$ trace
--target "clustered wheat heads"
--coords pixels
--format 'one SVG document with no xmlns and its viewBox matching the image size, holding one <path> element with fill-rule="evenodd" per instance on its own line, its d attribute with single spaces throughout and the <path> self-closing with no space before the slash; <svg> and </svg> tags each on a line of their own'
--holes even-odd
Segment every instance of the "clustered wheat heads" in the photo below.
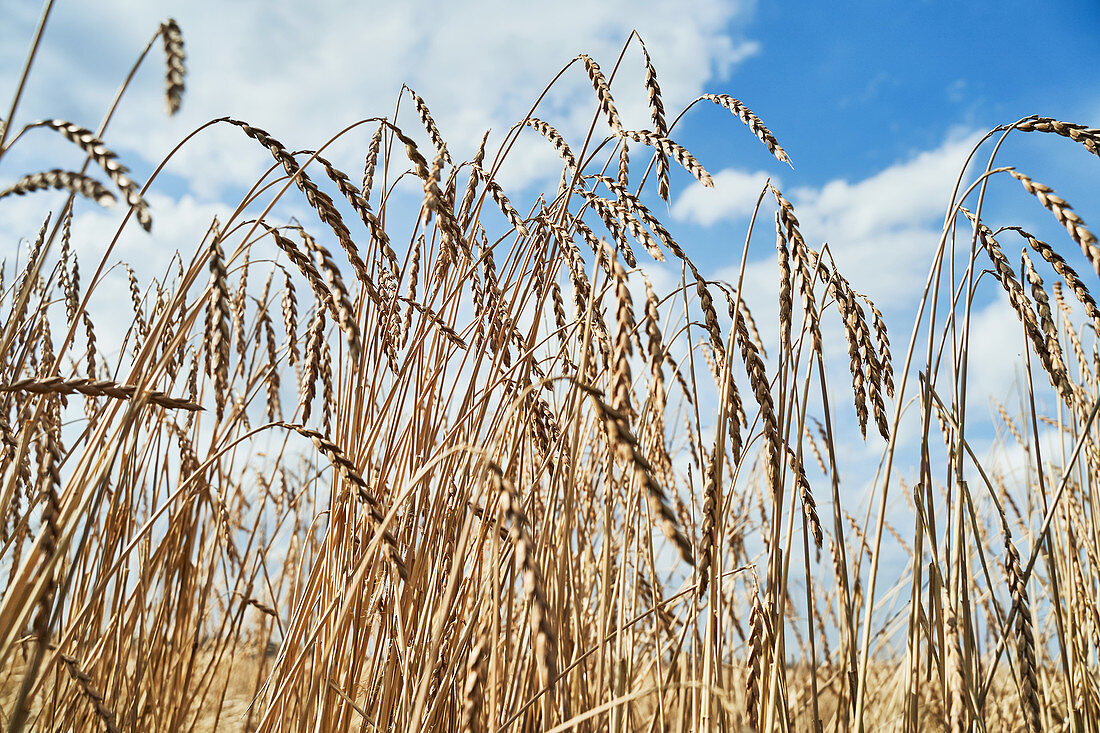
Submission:
<svg viewBox="0 0 1100 733">
<path fill-rule="evenodd" d="M 623 83 L 587 55 L 579 56 L 605 138 L 572 139 L 536 106 L 504 139 L 448 140 L 420 94 L 394 118 L 364 119 L 363 183 L 353 184 L 336 152 L 292 149 L 249 121 L 223 119 L 269 152 L 273 165 L 235 210 L 161 274 L 120 267 L 128 299 L 122 341 L 92 323 L 105 281 L 86 275 L 93 246 L 72 226 L 74 201 L 42 225 L 0 295 L 0 661 L 0 710 L 5 728 L 332 730 L 845 730 L 895 719 L 901 729 L 1082 729 L 1098 710 L 1094 670 L 1100 643 L 1095 481 L 1097 380 L 1092 330 L 1070 308 L 1100 321 L 1077 251 L 1091 261 L 1095 236 L 1051 188 L 1014 174 L 1070 235 L 1072 255 L 1014 226 L 993 230 L 983 214 L 949 218 L 943 238 L 973 236 L 975 262 L 940 255 L 928 286 L 927 360 L 915 338 L 896 371 L 887 315 L 837 261 L 777 187 L 762 190 L 755 213 L 774 217 L 778 294 L 774 322 L 746 263 L 771 250 L 750 227 L 735 283 L 710 277 L 658 215 L 678 179 L 714 184 L 702 161 L 674 140 L 654 58 L 637 35 L 648 121 L 638 126 L 614 98 Z M 987 283 L 1019 322 L 1021 346 L 1051 378 L 1061 413 L 999 417 L 1030 462 L 1020 475 L 985 464 L 976 447 L 985 437 L 966 408 L 967 354 L 981 339 L 968 310 Z M 147 229 L 145 198 L 98 133 L 59 119 L 20 127 L 53 131 L 74 144 L 109 180 L 59 170 L 23 178 L 11 195 L 55 187 L 102 203 L 119 193 Z M 540 195 L 505 188 L 510 140 L 534 131 L 561 159 L 557 187 Z M 178 110 L 186 62 L 179 25 L 168 20 L 158 29 L 168 58 L 167 106 Z M 780 162 L 790 161 L 773 132 L 736 97 L 701 96 L 735 114 Z M 1062 135 L 1095 152 L 1094 128 L 1031 117 L 1011 129 Z M 865 450 L 884 450 L 877 476 L 847 454 L 875 424 Z M 278 218 L 288 198 L 314 210 L 315 224 Z M 1003 231 L 1017 232 L 1033 253 L 1012 264 Z M 1045 396 L 1027 370 L 1021 404 Z M 922 429 L 914 441 L 898 438 L 905 414 Z M 884 598 L 900 598 L 909 613 L 887 614 Z M 647 155 L 658 170 L 654 181 L 641 173 Z M 893 456 L 916 444 L 912 466 Z"/>
</svg>

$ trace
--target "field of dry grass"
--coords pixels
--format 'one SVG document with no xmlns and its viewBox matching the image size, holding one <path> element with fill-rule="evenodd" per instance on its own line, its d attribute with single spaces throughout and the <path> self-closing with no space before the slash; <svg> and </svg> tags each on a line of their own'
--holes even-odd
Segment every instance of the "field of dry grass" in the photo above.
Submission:
<svg viewBox="0 0 1100 733">
<path fill-rule="evenodd" d="M 535 106 L 496 150 L 483 142 L 471 161 L 453 159 L 424 99 L 403 88 L 397 113 L 351 124 L 374 131 L 359 182 L 319 150 L 293 151 L 249 121 L 218 119 L 270 153 L 271 165 L 228 219 L 210 221 L 207 235 L 150 284 L 133 277 L 124 343 L 99 344 L 93 307 L 116 260 L 114 241 L 76 242 L 70 227 L 73 208 L 119 200 L 128 214 L 121 226 L 149 228 L 157 214 L 107 143 L 113 108 L 97 132 L 60 119 L 18 125 L 19 87 L 0 135 L 0 158 L 26 135 L 59 135 L 76 147 L 84 168 L 27 174 L 6 169 L 0 199 L 51 188 L 72 193 L 17 259 L 9 255 L 0 289 L 0 730 L 602 731 L 801 730 L 1096 731 L 1100 725 L 1100 541 L 1097 310 L 1081 261 L 1100 271 L 1098 241 L 1066 201 L 997 157 L 1004 136 L 1055 135 L 1098 155 L 1100 130 L 1036 116 L 991 131 L 972 154 L 977 175 L 958 178 L 939 242 L 930 242 L 926 290 L 913 324 L 891 324 L 800 227 L 796 210 L 780 189 L 761 189 L 749 231 L 737 233 L 742 274 L 728 283 L 710 277 L 655 212 L 682 170 L 709 186 L 706 164 L 675 141 L 678 117 L 664 109 L 657 73 L 644 54 L 651 129 L 629 129 L 618 114 L 609 81 L 620 66 L 579 55 L 564 70 L 592 81 L 592 128 L 586 139 L 565 140 Z M 989 462 L 973 449 L 967 407 L 971 310 L 977 296 L 1002 298 L 1019 318 L 1025 400 L 1017 415 L 999 406 L 1001 443 L 1026 457 L 1024 470 Z M 561 156 L 561 181 L 520 210 L 495 178 L 518 136 L 540 136 Z M 1051 244 L 983 215 L 986 198 L 1023 188 L 1067 230 Z M 182 104 L 186 66 L 180 27 L 167 20 L 137 63 L 151 64 L 164 46 L 168 113 Z M 779 321 L 756 320 L 742 289 L 749 254 L 775 256 Z M 705 95 L 696 104 L 729 110 L 731 135 L 746 127 L 782 163 L 788 156 L 761 119 L 730 95 Z M 863 441 L 882 449 L 877 475 L 845 471 L 839 448 Z M 303 222 L 272 219 L 274 203 L 296 196 L 313 211 Z M 683 273 L 663 292 L 645 275 L 652 259 Z M 833 371 L 828 340 L 843 342 L 846 359 Z M 423 202 L 409 217 L 399 203 L 412 192 Z M 897 438 L 904 420 L 919 427 L 915 439 Z"/>
</svg>

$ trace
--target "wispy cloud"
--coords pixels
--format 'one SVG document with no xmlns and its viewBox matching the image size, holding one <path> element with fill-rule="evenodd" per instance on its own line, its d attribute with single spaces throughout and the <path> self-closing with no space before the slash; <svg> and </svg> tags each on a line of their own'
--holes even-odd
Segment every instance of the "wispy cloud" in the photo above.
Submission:
<svg viewBox="0 0 1100 733">
<path fill-rule="evenodd" d="M 268 130 L 292 148 L 315 147 L 347 124 L 369 116 L 392 115 L 400 86 L 406 82 L 427 101 L 442 131 L 461 157 L 471 155 L 484 130 L 493 127 L 495 140 L 524 115 L 555 74 L 579 52 L 590 53 L 609 73 L 632 28 L 640 31 L 657 66 L 670 109 L 682 104 L 759 47 L 752 41 L 734 36 L 730 28 L 750 13 L 752 2 L 644 3 L 584 3 L 574 0 L 539 7 L 487 0 L 440 4 L 424 2 L 353 4 L 330 1 L 308 4 L 287 2 L 226 4 L 212 2 L 140 4 L 111 0 L 91 6 L 67 5 L 52 17 L 22 112 L 26 116 L 66 116 L 93 127 L 129 66 L 165 14 L 175 14 L 185 33 L 190 75 L 180 118 L 167 122 L 160 113 L 159 57 L 151 56 L 107 138 L 152 165 L 188 131 L 210 119 L 231 114 Z M 210 196 L 222 195 L 254 180 L 263 154 L 233 130 L 208 132 L 187 145 L 173 169 L 184 176 L 191 190 Z M 541 104 L 539 114 L 568 134 L 583 135 L 596 108 L 587 78 L 579 65 L 568 72 Z M 640 53 L 634 46 L 612 84 L 627 124 L 643 128 L 648 122 Z M 30 15 L 0 28 L 7 87 L 11 88 L 34 22 Z M 509 184 L 528 182 L 539 172 L 538 160 L 552 165 L 554 156 L 539 152 L 533 161 L 510 155 L 518 164 Z M 364 127 L 340 150 L 358 159 L 372 131 Z M 405 103 L 402 120 L 420 134 L 411 105 Z"/>
<path fill-rule="evenodd" d="M 739 220 L 751 215 L 758 195 L 769 176 L 765 171 L 745 172 L 733 169 L 725 169 L 713 176 L 715 187 L 706 188 L 696 183 L 687 188 L 676 200 L 671 210 L 673 218 L 680 221 L 689 221 L 705 227 L 723 221 Z M 780 186 L 779 178 L 771 177 L 772 185 Z"/>
<path fill-rule="evenodd" d="M 827 243 L 843 274 L 886 303 L 908 303 L 923 285 L 930 257 L 936 244 L 955 180 L 979 134 L 967 131 L 955 131 L 937 148 L 916 154 L 860 181 L 834 179 L 818 187 L 802 186 L 786 191 L 793 203 L 804 235 L 810 243 Z M 766 174 L 727 169 L 715 175 L 717 186 L 711 192 L 696 184 L 689 187 L 677 199 L 672 209 L 674 217 L 708 227 L 722 221 L 739 221 L 748 218 Z"/>
</svg>

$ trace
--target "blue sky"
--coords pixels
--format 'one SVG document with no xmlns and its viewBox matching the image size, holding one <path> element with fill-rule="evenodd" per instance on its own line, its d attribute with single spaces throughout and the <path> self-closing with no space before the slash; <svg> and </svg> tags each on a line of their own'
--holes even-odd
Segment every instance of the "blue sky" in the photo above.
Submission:
<svg viewBox="0 0 1100 733">
<path fill-rule="evenodd" d="M 904 342 L 956 173 L 974 138 L 991 127 L 1032 113 L 1100 126 L 1100 2 L 913 2 L 773 3 L 715 0 L 688 3 L 566 0 L 538 5 L 477 0 L 464 3 L 241 2 L 104 0 L 94 4 L 58 0 L 17 122 L 57 116 L 94 128 L 128 67 L 164 17 L 175 16 L 184 30 L 190 74 L 182 112 L 170 121 L 163 116 L 161 49 L 152 53 L 105 138 L 142 181 L 176 142 L 206 120 L 229 113 L 267 129 L 293 149 L 315 147 L 350 121 L 391 112 L 402 82 L 424 96 L 458 160 L 469 157 L 487 126 L 499 135 L 524 114 L 545 83 L 577 53 L 588 52 L 608 71 L 632 28 L 638 28 L 653 55 L 670 113 L 702 92 L 727 92 L 740 99 L 764 119 L 794 160 L 794 170 L 773 160 L 741 123 L 717 106 L 700 104 L 675 133 L 720 181 L 717 191 L 700 191 L 685 174 L 676 176 L 670 218 L 678 239 L 706 270 L 730 278 L 744 238 L 746 211 L 765 176 L 772 176 L 794 202 L 811 245 L 829 241 L 848 279 L 881 303 L 899 341 Z M 186 147 L 150 195 L 156 224 L 151 237 L 132 226 L 123 234 L 118 256 L 135 263 L 144 282 L 165 270 L 173 250 L 192 251 L 215 213 L 229 210 L 269 163 L 265 152 L 234 129 L 214 129 Z M 1100 224 L 1099 161 L 1069 140 L 1017 133 L 1000 158 L 1055 188 L 1091 223 Z M 982 311 L 984 346 L 973 356 L 974 381 L 1002 396 L 1012 389 L 1012 365 L 998 355 L 1019 339 L 1010 311 L 996 304 Z M 0 0 L 0 100 L 13 90 L 40 8 L 33 1 Z M 1037 203 L 1006 177 L 997 183 L 988 208 L 994 224 L 1022 223 L 1071 256 L 1075 246 Z M 537 112 L 577 143 L 596 109 L 589 81 L 576 65 Z M 520 201 L 557 180 L 557 157 L 541 138 L 529 133 L 501 173 L 506 187 Z M 37 130 L 0 162 L 0 182 L 45 167 L 80 165 L 79 157 L 57 138 Z M 43 210 L 59 199 L 43 196 L 0 202 L 0 253 L 11 260 L 20 239 L 34 235 Z M 758 231 L 749 297 L 760 321 L 774 312 L 775 267 L 769 213 Z M 649 127 L 640 53 L 630 50 L 612 89 L 628 127 Z M 91 259 L 113 234 L 122 213 L 84 206 L 76 217 L 78 252 Z M 356 177 L 371 131 L 367 126 L 333 147 L 330 157 Z M 402 125 L 419 128 L 406 103 Z M 841 347 L 835 361 L 842 373 L 847 363 Z M 119 274 L 119 307 L 127 307 Z M 300 201 L 285 214 L 305 212 Z"/>
<path fill-rule="evenodd" d="M 1100 32 L 1100 2 L 874 2 L 866 1 L 834 3 L 759 4 L 751 28 L 762 38 L 762 52 L 746 61 L 733 82 L 759 106 L 767 108 L 791 146 L 803 141 L 797 160 L 799 172 L 819 181 L 838 175 L 848 178 L 863 178 L 907 155 L 937 146 L 951 125 L 986 127 L 1033 113 L 1067 119 L 1095 118 L 1100 110 L 1100 78 L 1088 71 L 1100 64 L 1096 33 Z"/>
</svg>

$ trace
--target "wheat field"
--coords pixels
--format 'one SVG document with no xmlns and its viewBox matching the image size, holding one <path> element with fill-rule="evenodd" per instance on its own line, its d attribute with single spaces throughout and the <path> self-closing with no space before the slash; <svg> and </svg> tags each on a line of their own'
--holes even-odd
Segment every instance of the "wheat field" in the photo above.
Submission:
<svg viewBox="0 0 1100 733">
<path fill-rule="evenodd" d="M 998 155 L 1007 136 L 1056 135 L 1085 155 L 1100 155 L 1100 129 L 1032 115 L 989 131 L 960 170 L 938 242 L 928 242 L 927 285 L 912 323 L 890 322 L 801 225 L 788 195 L 770 184 L 760 190 L 748 231 L 731 233 L 741 270 L 730 282 L 711 277 L 693 262 L 693 247 L 658 217 L 678 180 L 713 185 L 704 160 L 676 142 L 678 121 L 691 109 L 722 107 L 732 134 L 791 162 L 765 122 L 734 96 L 707 93 L 683 111 L 665 111 L 657 70 L 636 33 L 625 46 L 641 50 L 649 129 L 630 129 L 618 113 L 611 83 L 624 59 L 567 58 L 562 72 L 591 82 L 590 134 L 568 141 L 534 104 L 497 145 L 455 140 L 476 155 L 458 161 L 419 94 L 402 87 L 396 113 L 355 121 L 315 150 L 292 150 L 252 122 L 222 117 L 202 126 L 234 129 L 270 158 L 230 216 L 204 222 L 207 234 L 150 283 L 130 273 L 121 344 L 98 342 L 95 306 L 108 292 L 116 241 L 78 241 L 71 228 L 74 209 L 114 203 L 125 213 L 120 227 L 156 231 L 147 193 L 175 149 L 149 181 L 135 181 L 108 143 L 117 98 L 97 131 L 68 120 L 18 121 L 21 81 L 0 132 L 0 213 L 11 195 L 43 197 L 42 226 L 19 248 L 6 241 L 0 309 L 0 731 L 924 731 L 1100 731 L 1100 428 L 1099 311 L 1088 287 L 1100 267 L 1098 240 L 1066 200 Z M 976 452 L 968 395 L 987 396 L 967 375 L 975 299 L 997 297 L 1018 317 L 1024 399 L 1016 412 L 998 403 L 997 444 L 1024 457 L 1022 468 Z M 559 184 L 517 203 L 496 179 L 519 137 L 539 139 L 561 158 Z M 165 20 L 134 65 L 163 64 L 167 113 L 185 104 L 186 56 L 181 27 Z M 1022 190 L 1066 230 L 1052 243 L 982 214 L 990 199 Z M 26 137 L 51 135 L 76 148 L 52 171 L 13 171 L 2 159 Z M 747 296 L 746 262 L 772 257 L 778 319 L 756 319 Z M 329 160 L 326 147 L 364 129 L 372 135 L 359 160 Z M 856 442 L 879 454 L 876 471 L 846 470 L 842 449 Z M 309 207 L 305 219 L 276 218 L 276 203 L 292 199 Z M 669 288 L 646 275 L 653 261 L 681 274 Z M 38 29 L 22 80 L 45 38 Z"/>
</svg>

